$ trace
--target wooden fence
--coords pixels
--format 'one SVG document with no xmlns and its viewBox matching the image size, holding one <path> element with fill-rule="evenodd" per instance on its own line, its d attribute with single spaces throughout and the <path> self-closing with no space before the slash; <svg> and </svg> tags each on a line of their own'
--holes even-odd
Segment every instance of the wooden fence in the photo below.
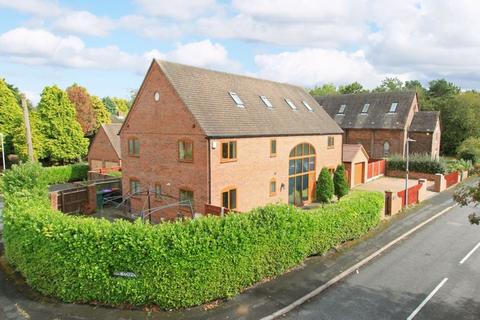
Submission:
<svg viewBox="0 0 480 320">
<path fill-rule="evenodd" d="M 417 204 L 419 201 L 419 190 L 421 189 L 422 185 L 423 184 L 418 184 L 408 188 L 408 205 Z M 403 190 L 397 193 L 398 197 L 401 198 L 402 209 L 403 208 L 405 207 L 405 202 L 406 192 L 407 191 Z"/>
<path fill-rule="evenodd" d="M 83 212 L 86 205 L 88 201 L 88 187 L 77 187 L 71 189 L 56 191 L 57 203 L 57 209 L 65 213 L 79 213 Z"/>
<path fill-rule="evenodd" d="M 382 160 L 373 160 L 369 161 L 368 165 L 367 174 L 367 180 L 372 179 L 376 177 L 381 176 L 385 174 L 386 163 L 384 159 L 380 159 Z"/>
<path fill-rule="evenodd" d="M 448 188 L 458 183 L 459 181 L 459 173 L 455 171 L 455 172 L 450 173 L 444 176 L 446 181 L 446 187 Z"/>
</svg>

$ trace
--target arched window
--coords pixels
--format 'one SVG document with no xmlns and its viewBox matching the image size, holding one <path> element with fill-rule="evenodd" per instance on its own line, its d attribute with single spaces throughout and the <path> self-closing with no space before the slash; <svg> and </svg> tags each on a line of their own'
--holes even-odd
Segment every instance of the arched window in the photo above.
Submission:
<svg viewBox="0 0 480 320">
<path fill-rule="evenodd" d="M 304 201 L 312 200 L 312 191 L 315 180 L 315 150 L 313 146 L 307 143 L 302 143 L 294 147 L 291 151 L 289 157 L 289 203 L 301 206 Z"/>
<path fill-rule="evenodd" d="M 390 143 L 387 141 L 385 141 L 383 145 L 383 155 L 384 157 L 388 157 L 390 153 Z"/>
</svg>

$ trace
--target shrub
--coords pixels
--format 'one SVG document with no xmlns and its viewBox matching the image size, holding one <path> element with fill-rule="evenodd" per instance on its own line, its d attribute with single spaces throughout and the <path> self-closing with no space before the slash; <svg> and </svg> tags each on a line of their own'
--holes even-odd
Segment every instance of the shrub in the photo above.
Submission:
<svg viewBox="0 0 480 320">
<path fill-rule="evenodd" d="M 134 224 L 123 221 L 110 222 L 106 220 L 69 216 L 50 209 L 48 205 L 33 197 L 24 196 L 22 201 L 6 206 L 4 214 L 4 240 L 6 257 L 24 276 L 30 285 L 45 294 L 55 296 L 67 302 L 93 302 L 113 305 L 125 303 L 137 305 L 148 305 L 155 304 L 164 308 L 179 308 L 201 304 L 215 299 L 232 296 L 264 278 L 278 275 L 293 267 L 311 254 L 320 254 L 345 241 L 359 237 L 378 224 L 383 203 L 383 194 L 357 191 L 335 203 L 308 211 L 285 205 L 271 205 L 240 214 L 232 213 L 223 218 L 213 216 L 179 222 L 156 225 L 143 224 L 137 220 Z M 112 273 L 117 271 L 133 272 L 137 277 L 129 278 L 116 277 Z M 5 175 L 21 174 L 13 171 Z"/>
<path fill-rule="evenodd" d="M 334 193 L 337 197 L 339 199 L 344 196 L 348 194 L 349 188 L 347 181 L 346 176 L 345 168 L 343 164 L 339 164 L 336 169 L 333 178 L 334 189 Z"/>
<path fill-rule="evenodd" d="M 75 164 L 60 166 L 45 167 L 44 169 L 48 183 L 49 184 L 63 183 L 67 182 L 84 180 L 87 179 L 88 171 L 88 165 L 84 163 L 78 163 L 80 164 Z"/>
<path fill-rule="evenodd" d="M 446 162 L 446 172 L 448 173 L 458 171 L 469 171 L 473 170 L 473 166 L 471 161 L 469 160 L 462 160 L 464 159 L 456 160 L 458 159 L 454 159 Z"/>
<path fill-rule="evenodd" d="M 316 199 L 322 203 L 329 203 L 331 200 L 333 196 L 334 192 L 334 187 L 332 178 L 330 173 L 327 168 L 323 167 L 321 171 L 318 178 L 316 192 Z"/>
<path fill-rule="evenodd" d="M 409 171 L 427 173 L 432 174 L 441 173 L 445 173 L 446 167 L 445 160 L 441 158 L 440 160 L 432 159 L 430 155 L 426 154 L 411 154 L 409 160 Z M 387 170 L 393 170 L 406 171 L 406 160 L 402 156 L 398 155 L 393 155 L 387 159 Z"/>
<path fill-rule="evenodd" d="M 472 137 L 470 137 L 463 141 L 457 149 L 457 156 L 462 159 L 466 160 L 470 160 L 473 164 L 476 164 L 480 162 L 480 138 Z"/>
</svg>

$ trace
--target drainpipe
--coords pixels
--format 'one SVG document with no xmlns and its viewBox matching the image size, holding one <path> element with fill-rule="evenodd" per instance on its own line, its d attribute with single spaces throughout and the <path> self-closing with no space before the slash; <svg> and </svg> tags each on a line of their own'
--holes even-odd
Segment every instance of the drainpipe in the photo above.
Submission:
<svg viewBox="0 0 480 320">
<path fill-rule="evenodd" d="M 207 167 L 208 173 L 208 204 L 211 204 L 211 158 L 210 154 L 211 150 L 211 142 L 210 138 L 207 137 L 208 143 L 207 158 L 208 156 L 208 169 Z"/>
</svg>

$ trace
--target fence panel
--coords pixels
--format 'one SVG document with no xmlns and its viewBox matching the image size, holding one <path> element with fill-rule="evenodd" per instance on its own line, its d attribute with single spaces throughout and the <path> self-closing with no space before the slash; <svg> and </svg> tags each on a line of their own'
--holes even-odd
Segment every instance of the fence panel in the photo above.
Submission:
<svg viewBox="0 0 480 320">
<path fill-rule="evenodd" d="M 86 187 L 80 187 L 72 189 L 64 190 L 58 192 L 58 209 L 64 213 L 68 213 L 81 212 L 83 208 L 87 205 L 88 201 L 88 191 Z"/>
<path fill-rule="evenodd" d="M 445 175 L 446 185 L 447 188 L 456 184 L 457 182 L 458 184 L 458 179 L 459 175 L 458 172 L 452 172 L 452 173 Z"/>
</svg>

